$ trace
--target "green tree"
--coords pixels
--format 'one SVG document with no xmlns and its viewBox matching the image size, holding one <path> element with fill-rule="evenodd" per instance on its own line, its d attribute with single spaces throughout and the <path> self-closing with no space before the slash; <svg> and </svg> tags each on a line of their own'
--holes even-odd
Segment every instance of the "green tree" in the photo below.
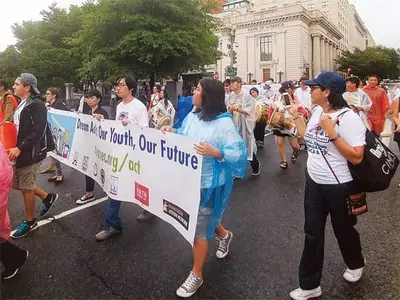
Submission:
<svg viewBox="0 0 400 300">
<path fill-rule="evenodd" d="M 4 51 L 0 53 L 0 78 L 6 80 L 7 83 L 11 85 L 11 84 L 20 73 L 21 67 L 20 59 L 20 55 L 14 46 L 8 46 Z"/>
<path fill-rule="evenodd" d="M 79 30 L 82 23 L 83 15 L 82 9 L 76 6 L 71 6 L 69 14 L 65 9 L 58 8 L 56 4 L 52 4 L 48 9 L 41 12 L 42 20 L 38 21 L 28 21 L 21 24 L 14 24 L 12 28 L 14 35 L 17 40 L 16 47 L 19 53 L 20 61 L 20 71 L 32 72 L 38 79 L 39 86 L 43 89 L 49 86 L 58 86 L 62 88 L 65 82 L 74 82 L 78 81 L 78 70 L 83 59 L 79 57 L 79 53 L 74 52 L 72 48 L 65 40 Z"/>
<path fill-rule="evenodd" d="M 125 72 L 133 73 L 137 76 L 144 78 L 149 77 L 153 83 L 155 76 L 176 76 L 190 70 L 201 69 L 205 65 L 214 63 L 220 56 L 218 49 L 218 39 L 213 32 L 217 25 L 216 21 L 209 13 L 214 1 L 207 2 L 196 0 L 177 1 L 173 0 L 100 0 L 98 4 L 87 9 L 82 29 L 74 34 L 73 38 L 68 39 L 69 43 L 80 53 L 87 53 L 85 63 L 81 69 L 81 76 L 88 74 L 88 62 L 91 61 L 91 74 L 98 79 L 112 81 Z"/>
<path fill-rule="evenodd" d="M 395 49 L 380 46 L 378 47 L 372 47 L 362 51 L 356 48 L 353 53 L 347 51 L 338 59 L 339 71 L 347 72 L 348 68 L 352 68 L 352 74 L 356 75 L 362 78 L 364 78 L 371 74 L 375 74 L 382 78 L 390 78 L 394 79 L 399 77 L 400 73 L 399 65 L 400 63 L 400 57 Z"/>
</svg>

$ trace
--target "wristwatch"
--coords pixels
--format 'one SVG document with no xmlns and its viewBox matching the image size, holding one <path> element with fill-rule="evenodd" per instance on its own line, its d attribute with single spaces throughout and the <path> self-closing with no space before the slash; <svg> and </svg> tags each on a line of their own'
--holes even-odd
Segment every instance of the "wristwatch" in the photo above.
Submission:
<svg viewBox="0 0 400 300">
<path fill-rule="evenodd" d="M 331 139 L 329 139 L 330 142 L 334 142 L 338 140 L 341 136 L 338 132 L 338 134 L 336 136 Z"/>
</svg>

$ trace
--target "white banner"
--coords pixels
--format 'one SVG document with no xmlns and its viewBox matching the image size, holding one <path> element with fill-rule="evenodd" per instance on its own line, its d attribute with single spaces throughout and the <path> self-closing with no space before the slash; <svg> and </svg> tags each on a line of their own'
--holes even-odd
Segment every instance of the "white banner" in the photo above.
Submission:
<svg viewBox="0 0 400 300">
<path fill-rule="evenodd" d="M 48 119 L 56 145 L 56 153 L 49 154 L 61 162 L 94 179 L 112 199 L 136 203 L 142 207 L 174 226 L 186 240 L 193 244 L 200 198 L 200 188 L 202 157 L 194 151 L 193 146 L 196 141 L 186 137 L 173 134 L 164 134 L 157 130 L 130 124 L 124 127 L 120 122 L 108 120 L 97 121 L 91 116 L 51 109 L 48 113 Z"/>
</svg>

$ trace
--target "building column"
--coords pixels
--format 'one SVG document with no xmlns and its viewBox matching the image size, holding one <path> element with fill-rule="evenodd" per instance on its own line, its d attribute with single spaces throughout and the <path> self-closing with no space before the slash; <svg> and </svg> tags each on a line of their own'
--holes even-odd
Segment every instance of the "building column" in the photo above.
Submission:
<svg viewBox="0 0 400 300">
<path fill-rule="evenodd" d="M 325 65 L 327 70 L 330 70 L 329 55 L 329 43 L 327 39 L 325 39 Z"/>
<path fill-rule="evenodd" d="M 321 70 L 321 60 L 320 37 L 319 35 L 314 35 L 312 36 L 313 42 L 313 77 L 315 77 Z"/>
<path fill-rule="evenodd" d="M 330 40 L 329 45 L 329 62 L 330 70 L 332 71 L 336 71 L 334 70 L 333 57 L 333 44 Z"/>
<path fill-rule="evenodd" d="M 325 70 L 326 68 L 325 61 L 326 63 L 325 58 L 325 40 L 321 35 L 320 44 L 320 56 L 321 66 L 321 70 Z"/>
</svg>

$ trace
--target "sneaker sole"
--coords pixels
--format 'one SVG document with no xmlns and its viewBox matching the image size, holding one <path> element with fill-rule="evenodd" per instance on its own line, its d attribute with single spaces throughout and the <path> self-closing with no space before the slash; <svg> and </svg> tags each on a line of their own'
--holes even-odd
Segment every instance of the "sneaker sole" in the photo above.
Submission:
<svg viewBox="0 0 400 300">
<path fill-rule="evenodd" d="M 19 269 L 19 268 L 15 270 L 13 274 L 6 277 L 3 277 L 2 280 L 7 280 L 12 278 L 18 273 Z M 26 254 L 25 260 L 24 261 L 20 267 L 22 267 L 28 258 L 29 256 L 29 254 L 28 250 L 25 250 Z"/>
<path fill-rule="evenodd" d="M 193 292 L 191 293 L 184 292 L 180 293 L 178 289 L 176 292 L 176 295 L 179 297 L 184 298 L 188 298 L 195 294 L 199 288 L 203 285 L 203 281 L 202 281 L 198 288 Z"/>
<path fill-rule="evenodd" d="M 293 293 L 290 293 L 290 297 L 295 300 L 306 300 L 314 298 L 317 298 L 321 296 L 322 295 L 322 291 L 321 291 L 311 294 L 307 297 L 297 297 L 293 295 L 291 294 Z"/>
<path fill-rule="evenodd" d="M 58 199 L 59 198 L 59 194 L 56 194 L 56 198 L 55 199 L 51 205 L 49 209 L 45 214 L 41 215 L 42 218 L 48 215 L 53 207 L 55 203 Z"/>
<path fill-rule="evenodd" d="M 79 199 L 77 201 L 76 199 L 76 203 L 75 201 L 76 205 L 82 205 L 95 200 L 95 198 L 93 198 L 83 201 Z"/>
<path fill-rule="evenodd" d="M 10 275 L 6 277 L 3 277 L 2 280 L 7 280 L 12 278 L 18 273 L 19 269 L 16 269 L 13 274 Z"/>
<path fill-rule="evenodd" d="M 113 234 L 103 238 L 98 238 L 96 234 L 95 239 L 97 242 L 101 242 L 109 239 L 113 237 L 118 236 L 122 234 L 122 232 L 118 232 L 118 233 Z"/>
<path fill-rule="evenodd" d="M 12 235 L 11 237 L 14 239 L 19 239 L 26 236 L 27 235 L 31 232 L 37 229 L 39 228 L 37 227 L 39 227 L 37 222 L 36 222 L 34 227 L 31 228 L 28 232 L 23 235 L 16 237 Z"/>
<path fill-rule="evenodd" d="M 233 234 L 231 231 L 231 237 L 229 243 L 228 241 L 227 250 L 222 256 L 218 256 L 216 253 L 216 257 L 219 259 L 222 259 L 226 257 L 229 253 L 229 250 L 230 244 L 233 238 Z"/>
</svg>

